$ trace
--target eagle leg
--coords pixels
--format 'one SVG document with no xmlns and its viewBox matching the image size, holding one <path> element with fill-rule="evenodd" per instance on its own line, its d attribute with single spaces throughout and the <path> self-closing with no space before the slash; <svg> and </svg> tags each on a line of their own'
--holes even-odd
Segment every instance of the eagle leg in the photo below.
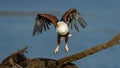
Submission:
<svg viewBox="0 0 120 68">
<path fill-rule="evenodd" d="M 57 46 L 54 51 L 54 52 L 56 55 L 59 51 L 60 44 L 61 42 L 61 38 L 62 36 L 58 34 L 57 42 Z"/>
<path fill-rule="evenodd" d="M 66 36 L 65 37 L 65 51 L 68 52 L 69 51 L 68 44 L 68 40 L 71 35 L 69 32 L 68 32 Z"/>
</svg>

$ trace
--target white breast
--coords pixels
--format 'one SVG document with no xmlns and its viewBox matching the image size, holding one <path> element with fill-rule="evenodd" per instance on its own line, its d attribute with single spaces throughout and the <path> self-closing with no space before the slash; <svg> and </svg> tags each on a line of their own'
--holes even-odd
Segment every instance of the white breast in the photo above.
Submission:
<svg viewBox="0 0 120 68">
<path fill-rule="evenodd" d="M 66 23 L 62 23 L 62 26 L 58 27 L 57 26 L 57 30 L 58 34 L 62 35 L 66 35 L 68 33 L 69 29 Z"/>
</svg>

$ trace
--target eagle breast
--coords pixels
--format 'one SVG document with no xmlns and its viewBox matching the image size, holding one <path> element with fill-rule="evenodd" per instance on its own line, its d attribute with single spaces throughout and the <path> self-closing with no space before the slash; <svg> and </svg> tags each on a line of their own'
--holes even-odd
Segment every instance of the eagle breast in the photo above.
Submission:
<svg viewBox="0 0 120 68">
<path fill-rule="evenodd" d="M 69 31 L 69 29 L 67 25 L 67 24 L 62 21 L 61 21 L 57 23 L 58 27 L 57 25 L 57 30 L 58 34 L 62 35 L 66 35 Z"/>
</svg>

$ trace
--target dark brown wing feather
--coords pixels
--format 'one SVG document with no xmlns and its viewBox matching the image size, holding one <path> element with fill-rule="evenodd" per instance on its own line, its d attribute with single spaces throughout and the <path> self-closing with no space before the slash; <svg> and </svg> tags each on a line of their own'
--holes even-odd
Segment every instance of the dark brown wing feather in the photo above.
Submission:
<svg viewBox="0 0 120 68">
<path fill-rule="evenodd" d="M 70 10 L 66 11 L 67 12 L 63 15 L 61 20 L 68 24 L 69 28 L 70 26 L 72 30 L 73 26 L 74 24 L 74 28 L 79 32 L 78 26 L 77 23 L 78 23 L 84 28 L 86 28 L 87 24 L 85 21 L 76 9 L 68 9 Z"/>
<path fill-rule="evenodd" d="M 51 23 L 56 26 L 57 24 L 57 19 L 58 21 L 57 17 L 49 14 L 38 14 L 36 18 L 34 27 L 33 31 L 33 35 L 35 35 L 37 33 L 38 34 L 42 32 L 44 29 L 44 31 L 49 30 L 49 25 L 51 25 Z"/>
</svg>

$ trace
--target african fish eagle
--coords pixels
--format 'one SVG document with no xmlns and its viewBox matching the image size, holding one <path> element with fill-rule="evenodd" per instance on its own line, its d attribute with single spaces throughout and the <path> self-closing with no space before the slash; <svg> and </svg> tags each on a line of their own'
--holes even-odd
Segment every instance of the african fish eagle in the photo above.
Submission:
<svg viewBox="0 0 120 68">
<path fill-rule="evenodd" d="M 64 13 L 63 15 L 61 19 L 62 20 L 57 20 L 59 19 L 55 16 L 50 14 L 42 14 L 44 13 L 40 14 L 37 14 L 36 20 L 33 31 L 33 37 L 37 32 L 37 34 L 42 33 L 43 30 L 49 30 L 49 25 L 53 24 L 56 28 L 57 34 L 58 32 L 57 42 L 57 46 L 54 51 L 55 54 L 57 54 L 59 50 L 61 39 L 63 36 L 65 39 L 65 51 L 68 52 L 69 51 L 68 44 L 68 40 L 71 35 L 70 30 L 68 30 L 73 28 L 73 25 L 75 29 L 79 32 L 78 26 L 78 22 L 82 27 L 82 28 L 86 28 L 87 24 L 85 21 L 76 9 L 68 9 L 70 10 L 66 11 L 65 15 Z"/>
</svg>

